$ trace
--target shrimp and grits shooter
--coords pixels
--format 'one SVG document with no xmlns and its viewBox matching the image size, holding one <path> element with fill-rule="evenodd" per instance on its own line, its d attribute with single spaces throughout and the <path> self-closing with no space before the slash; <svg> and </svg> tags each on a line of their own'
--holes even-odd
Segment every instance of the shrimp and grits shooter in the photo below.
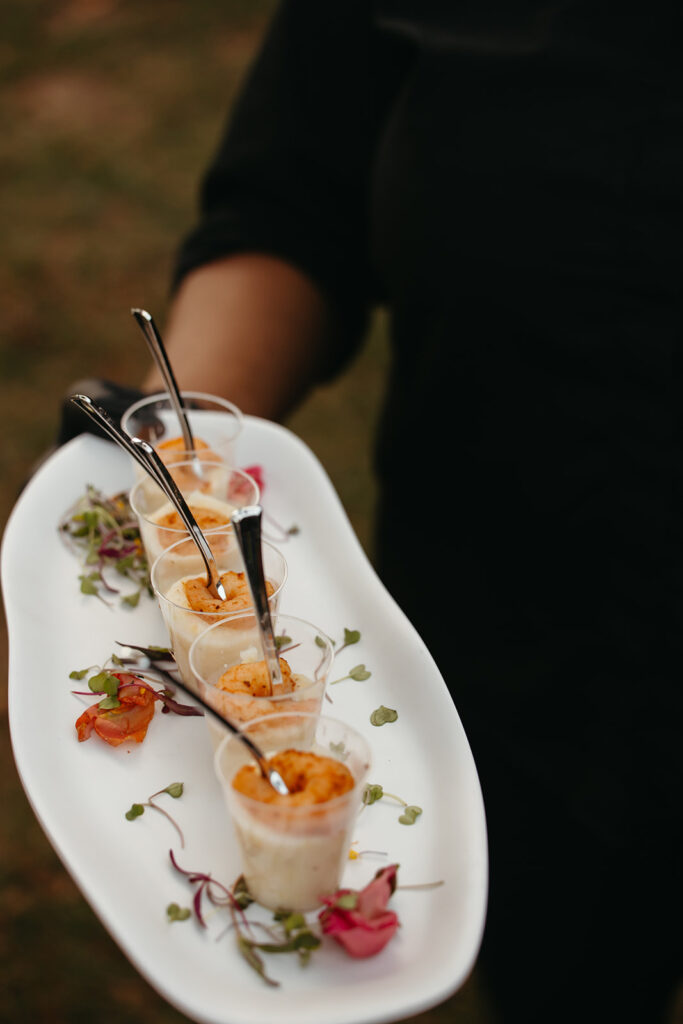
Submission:
<svg viewBox="0 0 683 1024">
<path fill-rule="evenodd" d="M 178 462 L 173 467 L 175 480 L 185 501 L 211 546 L 214 531 L 222 531 L 223 535 L 214 539 L 215 544 L 234 543 L 234 539 L 223 532 L 231 529 L 230 518 L 233 511 L 246 505 L 259 504 L 259 489 L 255 480 L 246 472 L 231 467 L 220 461 L 206 459 L 200 462 L 198 467 L 194 461 Z M 152 479 L 146 476 L 138 481 L 130 491 L 129 502 L 139 524 L 141 538 L 150 566 L 163 551 L 188 534 L 187 529 L 175 507 Z M 191 555 L 195 547 L 194 542 L 188 538 L 186 552 Z"/>
<path fill-rule="evenodd" d="M 295 710 L 319 714 L 333 658 L 333 644 L 329 637 L 315 625 L 296 617 L 279 613 L 272 618 L 282 682 L 273 687 L 261 646 L 260 634 L 252 614 L 232 617 L 230 631 L 220 622 L 209 627 L 193 641 L 189 654 L 190 670 L 199 696 L 237 726 L 261 716 Z M 215 749 L 228 732 L 211 716 L 207 716 L 207 724 Z M 306 738 L 292 732 L 288 738 L 292 744 Z M 234 633 L 239 633 L 243 645 L 235 649 Z M 294 724 L 307 726 L 309 722 L 295 719 Z"/>
<path fill-rule="evenodd" d="M 183 391 L 182 396 L 192 433 L 197 455 L 201 458 L 223 461 L 230 465 L 235 465 L 235 443 L 242 430 L 243 418 L 241 411 L 232 403 L 217 396 L 199 392 Z M 179 433 L 178 419 L 168 393 L 164 392 L 146 396 L 132 404 L 121 417 L 121 427 L 130 437 L 138 437 L 152 445 L 169 468 L 176 462 L 187 461 L 191 454 Z M 139 480 L 144 471 L 134 462 L 135 477 Z"/>
<path fill-rule="evenodd" d="M 240 651 L 249 645 L 245 640 L 245 631 L 250 623 L 255 624 L 255 616 L 247 614 L 252 608 L 251 597 L 239 547 L 234 541 L 233 533 L 230 529 L 214 532 L 207 536 L 226 594 L 225 601 L 216 597 L 208 590 L 205 564 L 193 543 L 194 551 L 188 549 L 189 539 L 183 539 L 165 549 L 152 565 L 150 578 L 169 636 L 170 644 L 182 678 L 188 686 L 197 692 L 189 661 L 189 651 L 194 640 L 211 625 L 220 621 L 227 637 L 222 639 L 219 628 L 213 634 L 215 643 L 234 647 L 236 660 Z M 264 571 L 271 615 L 276 612 L 287 574 L 286 561 L 278 549 L 264 541 L 262 545 Z"/>
<path fill-rule="evenodd" d="M 234 828 L 241 859 L 241 867 L 250 895 L 265 908 L 308 912 L 320 906 L 323 898 L 339 888 L 371 760 L 370 746 L 359 732 L 337 719 L 301 712 L 275 714 L 247 723 L 242 731 L 255 739 L 273 767 L 280 772 L 290 792 L 286 795 L 278 794 L 261 773 L 256 761 L 237 735 L 226 735 L 215 753 L 214 765 Z M 308 735 L 308 742 L 291 746 L 287 739 L 295 732 Z"/>
</svg>

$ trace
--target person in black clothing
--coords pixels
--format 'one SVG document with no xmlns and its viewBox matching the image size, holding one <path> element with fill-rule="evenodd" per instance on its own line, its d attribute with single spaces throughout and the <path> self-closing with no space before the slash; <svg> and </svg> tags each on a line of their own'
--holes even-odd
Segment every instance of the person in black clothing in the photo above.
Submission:
<svg viewBox="0 0 683 1024">
<path fill-rule="evenodd" d="M 167 342 L 182 385 L 227 395 L 246 411 L 278 420 L 317 382 L 337 373 L 357 350 L 370 308 L 382 304 L 390 311 L 393 360 L 376 457 L 381 498 L 376 527 L 379 574 L 427 642 L 447 682 L 469 738 L 481 780 L 490 832 L 490 906 L 479 966 L 503 1022 L 662 1022 L 681 976 L 680 807 L 681 536 L 677 374 L 682 328 L 683 108 L 680 7 L 663 1 L 633 8 L 603 3 L 435 3 L 286 0 L 280 4 L 202 187 L 200 219 L 179 250 Z M 443 487 L 441 564 L 404 566 L 410 510 L 402 499 L 404 465 L 417 465 Z M 449 595 L 448 644 L 411 584 L 421 574 L 420 594 Z"/>
</svg>

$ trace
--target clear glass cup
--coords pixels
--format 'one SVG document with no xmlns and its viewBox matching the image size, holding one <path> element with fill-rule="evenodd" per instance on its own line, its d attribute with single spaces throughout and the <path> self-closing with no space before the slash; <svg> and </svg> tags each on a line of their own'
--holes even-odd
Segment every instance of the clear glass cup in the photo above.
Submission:
<svg viewBox="0 0 683 1024">
<path fill-rule="evenodd" d="M 190 461 L 174 464 L 173 471 L 178 486 L 204 535 L 230 528 L 230 516 L 235 509 L 258 503 L 260 494 L 256 481 L 248 474 L 219 461 L 202 460 L 200 475 L 196 470 L 195 461 Z M 131 488 L 129 502 L 138 521 L 141 538 L 150 566 L 168 546 L 188 535 L 187 529 L 165 494 L 149 476 L 145 475 Z M 195 543 L 188 539 L 186 553 L 192 555 L 196 550 Z"/>
<path fill-rule="evenodd" d="M 255 764 L 254 759 L 238 736 L 231 734 L 222 741 L 214 755 L 214 766 L 234 828 L 240 852 L 242 871 L 250 894 L 258 903 L 272 910 L 285 908 L 306 913 L 320 906 L 322 899 L 339 888 L 364 787 L 371 766 L 371 751 L 366 739 L 354 728 L 337 719 L 301 712 L 266 715 L 246 724 L 241 731 L 253 738 L 267 757 L 286 749 L 311 752 L 343 763 L 353 776 L 353 788 L 340 796 L 318 803 L 295 803 L 296 793 L 289 796 L 274 795 L 274 802 L 266 803 L 237 791 L 232 781 L 242 765 Z"/>
<path fill-rule="evenodd" d="M 220 574 L 232 573 L 237 575 L 224 580 L 229 599 L 223 603 L 204 594 L 207 599 L 206 610 L 194 610 L 188 604 L 184 582 L 198 579 L 201 594 L 201 585 L 206 583 L 206 569 L 198 549 L 188 550 L 188 540 L 181 540 L 165 549 L 152 565 L 150 573 L 151 583 L 159 604 L 179 671 L 187 686 L 196 689 L 189 662 L 189 650 L 195 638 L 210 626 L 219 621 L 223 621 L 223 628 L 232 635 L 237 643 L 242 643 L 241 634 L 247 624 L 256 620 L 247 613 L 252 607 L 242 557 L 232 529 L 215 531 L 205 536 L 214 556 Z M 287 575 L 287 563 L 280 551 L 268 542 L 262 541 L 262 554 L 266 583 L 270 588 L 269 605 L 272 615 L 276 612 Z M 233 621 L 236 613 L 240 615 L 240 623 Z"/>
<path fill-rule="evenodd" d="M 268 680 L 258 627 L 253 615 L 231 617 L 233 627 L 229 629 L 220 621 L 205 630 L 193 641 L 189 654 L 190 669 L 200 697 L 238 726 L 261 716 L 295 710 L 316 714 L 320 713 L 333 658 L 333 642 L 323 631 L 308 621 L 278 612 L 273 617 L 273 626 L 285 686 L 282 692 L 268 693 Z M 207 725 L 215 750 L 229 730 L 207 714 Z"/>
<path fill-rule="evenodd" d="M 235 463 L 235 443 L 243 427 L 243 415 L 236 405 L 222 398 L 201 392 L 183 391 L 182 396 L 199 458 L 217 459 L 231 465 Z M 165 463 L 169 466 L 178 461 L 186 461 L 190 455 L 183 440 L 179 422 L 167 391 L 144 397 L 131 405 L 121 417 L 121 428 L 131 436 L 136 436 L 152 445 Z M 136 479 L 145 471 L 134 461 Z"/>
</svg>

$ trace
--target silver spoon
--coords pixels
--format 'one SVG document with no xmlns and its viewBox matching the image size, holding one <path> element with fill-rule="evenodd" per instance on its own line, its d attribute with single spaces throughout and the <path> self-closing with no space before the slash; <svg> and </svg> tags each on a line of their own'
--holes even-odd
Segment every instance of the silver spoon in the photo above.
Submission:
<svg viewBox="0 0 683 1024">
<path fill-rule="evenodd" d="M 183 519 L 198 547 L 206 565 L 208 589 L 221 600 L 226 600 L 226 595 L 210 547 L 165 465 L 152 447 L 146 442 L 138 438 L 131 438 L 117 426 L 105 410 L 98 406 L 86 395 L 76 394 L 69 399 L 108 433 L 110 437 L 132 456 L 162 489 Z M 281 775 L 273 768 L 268 767 L 266 758 L 256 744 L 228 719 L 218 712 L 185 685 L 177 674 L 172 680 L 200 703 L 207 711 L 222 722 L 242 740 L 256 758 L 262 774 L 279 794 L 288 795 L 289 791 Z"/>
<path fill-rule="evenodd" d="M 207 575 L 207 587 L 212 595 L 220 600 L 225 600 L 227 596 L 218 571 L 213 554 L 206 539 L 167 468 L 152 446 L 138 437 L 131 437 L 118 427 L 105 410 L 98 406 L 87 396 L 80 394 L 72 395 L 70 400 L 107 432 L 112 439 L 135 459 L 162 490 L 177 510 L 196 545 L 205 564 Z"/>
<path fill-rule="evenodd" d="M 195 443 L 182 397 L 173 370 L 160 334 L 152 317 L 145 309 L 134 308 L 130 311 L 143 332 L 153 357 L 165 383 L 170 399 L 179 421 L 185 449 L 190 453 L 195 453 Z"/>
<path fill-rule="evenodd" d="M 244 734 L 234 723 L 221 712 L 214 708 L 197 693 L 186 686 L 177 673 L 172 678 L 173 685 L 178 685 L 194 699 L 209 714 L 240 738 L 243 743 L 247 746 L 257 761 L 262 774 L 278 793 L 282 795 L 288 795 L 289 791 L 285 781 L 277 770 L 268 766 L 268 762 L 261 750 L 248 735 Z M 155 670 L 154 662 L 144 653 L 142 658 L 136 659 L 143 672 L 145 668 Z M 140 651 L 139 647 L 132 648 L 127 645 L 119 644 L 125 651 Z"/>
<path fill-rule="evenodd" d="M 231 521 L 244 563 L 250 591 L 256 614 L 266 666 L 269 674 L 271 694 L 276 694 L 283 691 L 283 683 L 270 613 L 262 557 L 261 532 L 262 508 L 259 504 L 236 509 L 231 516 Z"/>
</svg>

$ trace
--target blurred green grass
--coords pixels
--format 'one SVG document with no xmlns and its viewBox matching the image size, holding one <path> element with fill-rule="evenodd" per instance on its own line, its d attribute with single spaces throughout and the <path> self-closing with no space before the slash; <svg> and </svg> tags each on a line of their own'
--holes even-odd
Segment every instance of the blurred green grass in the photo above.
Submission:
<svg viewBox="0 0 683 1024">
<path fill-rule="evenodd" d="M 173 0 L 3 0 L 0 16 L 0 120 L 2 257 L 0 261 L 0 380 L 1 384 L 0 521 L 4 524 L 22 486 L 55 437 L 63 396 L 78 377 L 100 376 L 136 386 L 148 368 L 149 355 L 128 313 L 132 305 L 148 307 L 162 327 L 167 309 L 170 269 L 177 242 L 193 221 L 198 181 L 274 5 L 270 0 L 206 0 L 194 4 Z M 135 1024 L 178 1024 L 186 1019 L 165 1003 L 129 964 L 92 913 L 56 857 L 33 816 L 14 769 L 8 733 L 5 685 L 1 686 L 0 793 L 3 808 L 0 865 L 0 1022 Z M 315 392 L 287 423 L 319 456 L 337 489 L 362 544 L 372 554 L 373 483 L 371 442 L 387 366 L 386 326 L 379 316 L 358 359 L 338 381 Z M 413 1020 L 433 1024 L 453 1020 L 486 1024 L 491 1019 L 475 976 L 453 999 Z M 6 635 L 0 630 L 0 665 L 7 665 Z"/>
</svg>

